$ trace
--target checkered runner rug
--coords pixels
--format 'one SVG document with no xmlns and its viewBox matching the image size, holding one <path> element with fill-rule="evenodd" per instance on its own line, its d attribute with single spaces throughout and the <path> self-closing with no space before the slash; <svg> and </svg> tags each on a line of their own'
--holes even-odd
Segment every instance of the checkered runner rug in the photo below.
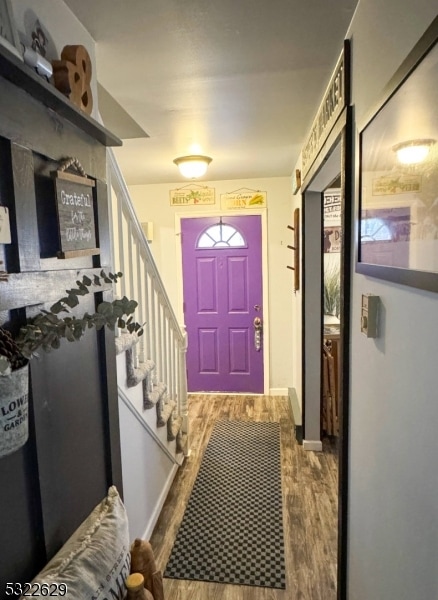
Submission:
<svg viewBox="0 0 438 600">
<path fill-rule="evenodd" d="M 215 424 L 164 574 L 168 578 L 206 581 L 285 589 L 284 541 L 283 537 L 279 423 L 270 422 L 220 421 Z"/>
</svg>

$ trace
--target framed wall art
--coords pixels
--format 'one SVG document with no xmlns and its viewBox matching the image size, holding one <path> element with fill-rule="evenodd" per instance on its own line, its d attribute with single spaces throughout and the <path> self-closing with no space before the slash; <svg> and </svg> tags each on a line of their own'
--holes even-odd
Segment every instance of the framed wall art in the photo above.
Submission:
<svg viewBox="0 0 438 600">
<path fill-rule="evenodd" d="M 359 228 L 356 272 L 427 290 L 438 292 L 438 85 L 438 18 L 436 18 L 396 73 L 388 85 L 378 109 L 359 133 L 360 156 L 359 189 Z"/>
<path fill-rule="evenodd" d="M 7 48 L 11 52 L 15 54 L 19 58 L 23 61 L 20 42 L 14 19 L 13 12 L 10 0 L 0 0 L 0 45 Z"/>
</svg>

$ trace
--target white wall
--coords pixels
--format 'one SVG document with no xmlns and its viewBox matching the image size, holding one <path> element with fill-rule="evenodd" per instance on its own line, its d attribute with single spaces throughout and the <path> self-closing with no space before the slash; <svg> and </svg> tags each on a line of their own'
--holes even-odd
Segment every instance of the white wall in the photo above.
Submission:
<svg viewBox="0 0 438 600">
<path fill-rule="evenodd" d="M 203 212 L 216 212 L 220 210 L 220 194 L 237 190 L 244 187 L 267 192 L 267 211 L 268 263 L 269 279 L 268 286 L 269 300 L 270 376 L 269 389 L 286 393 L 286 388 L 292 385 L 292 317 L 293 277 L 292 272 L 286 269 L 286 264 L 292 264 L 292 253 L 285 247 L 292 242 L 291 231 L 287 229 L 287 224 L 293 224 L 293 214 L 290 209 L 291 185 L 290 177 L 245 180 L 217 181 L 201 181 L 202 185 L 216 188 L 216 201 L 215 205 L 176 207 L 170 206 L 169 191 L 187 184 L 182 183 L 131 186 L 129 190 L 140 222 L 153 221 L 154 237 L 151 248 L 170 299 L 179 318 L 183 323 L 182 310 L 182 302 L 175 273 L 181 272 L 181 265 L 177 258 L 177 246 L 180 242 L 175 230 L 175 214 L 186 215 Z"/>
<path fill-rule="evenodd" d="M 296 290 L 292 297 L 292 329 L 291 333 L 292 341 L 292 382 L 291 386 L 295 389 L 299 405 L 302 412 L 302 318 L 302 303 L 303 299 L 302 290 L 302 281 L 303 281 L 301 268 L 302 260 L 302 201 L 301 190 L 298 190 L 298 193 L 292 196 L 291 214 L 293 214 L 297 207 L 300 211 L 299 249 L 300 257 L 300 285 L 298 290 Z M 301 170 L 301 156 L 299 161 L 295 166 L 294 170 Z"/>
<path fill-rule="evenodd" d="M 353 274 L 351 366 L 350 470 L 348 557 L 348 600 L 430 600 L 438 597 L 438 508 L 437 430 L 438 418 L 438 295 Z M 436 3 L 429 0 L 361 0 L 350 29 L 352 45 L 353 95 L 357 122 L 361 128 L 385 85 L 437 13 Z M 363 292 L 380 295 L 382 305 L 381 332 L 378 340 L 367 339 L 361 334 L 359 309 Z"/>
<path fill-rule="evenodd" d="M 155 407 L 149 410 L 143 410 L 143 384 L 128 388 L 126 378 L 126 356 L 123 352 L 117 356 L 117 376 L 119 388 L 119 413 L 124 502 L 128 516 L 130 538 L 131 542 L 138 537 L 149 539 L 159 516 L 177 469 L 175 462 L 169 457 L 175 455 L 175 441 L 167 442 L 167 427 L 156 428 L 157 415 Z M 162 451 L 162 447 L 167 448 L 168 453 Z"/>
</svg>

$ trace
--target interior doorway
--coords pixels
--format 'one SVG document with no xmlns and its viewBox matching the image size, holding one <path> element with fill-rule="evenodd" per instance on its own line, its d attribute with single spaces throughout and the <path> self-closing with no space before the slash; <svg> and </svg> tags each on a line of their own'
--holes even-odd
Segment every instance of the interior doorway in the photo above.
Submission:
<svg viewBox="0 0 438 600">
<path fill-rule="evenodd" d="M 336 415 L 337 419 L 338 491 L 338 599 L 346 599 L 346 578 L 348 462 L 349 360 L 350 314 L 351 248 L 352 224 L 351 202 L 352 186 L 352 119 L 351 108 L 347 107 L 337 122 L 303 183 L 303 305 L 302 309 L 303 319 L 302 327 L 303 331 L 303 445 L 311 450 L 321 450 L 324 433 L 323 407 L 324 375 L 323 348 L 327 333 L 328 324 L 324 325 L 324 230 L 324 192 L 335 189 L 339 190 L 340 204 L 340 233 L 342 241 L 339 254 L 339 303 L 337 321 L 337 354 L 336 358 L 338 370 Z"/>
<path fill-rule="evenodd" d="M 303 296 L 304 300 L 303 313 L 303 403 L 304 449 L 322 451 L 322 439 L 324 431 L 323 414 L 324 373 L 323 346 L 325 330 L 332 329 L 333 336 L 337 329 L 339 354 L 338 358 L 339 376 L 339 387 L 343 368 L 342 353 L 341 324 L 344 320 L 341 288 L 341 284 L 344 280 L 341 273 L 345 261 L 341 250 L 345 250 L 345 244 L 339 245 L 339 238 L 345 238 L 343 222 L 344 194 L 341 174 L 342 168 L 342 141 L 340 136 L 333 145 L 320 170 L 308 184 L 303 193 Z M 324 210 L 325 197 L 328 203 L 336 203 L 336 220 L 325 230 L 324 216 L 330 212 Z M 332 290 L 331 298 L 327 298 L 327 315 L 325 311 L 325 288 L 331 271 L 337 287 Z M 340 252 L 328 252 L 334 248 Z M 340 406 L 336 412 L 336 417 L 340 410 Z M 327 190 L 333 190 L 330 195 Z M 338 418 L 337 431 L 340 418 Z"/>
<path fill-rule="evenodd" d="M 339 432 L 339 409 L 340 381 L 342 374 L 342 358 L 340 350 L 341 308 L 341 300 L 343 281 L 341 270 L 343 247 L 341 188 L 341 178 L 339 173 L 335 180 L 322 193 L 323 210 L 322 223 L 323 228 L 322 263 L 323 295 L 322 299 L 323 315 L 322 340 L 322 350 L 321 423 L 321 432 L 322 440 L 326 439 L 336 448 Z"/>
</svg>

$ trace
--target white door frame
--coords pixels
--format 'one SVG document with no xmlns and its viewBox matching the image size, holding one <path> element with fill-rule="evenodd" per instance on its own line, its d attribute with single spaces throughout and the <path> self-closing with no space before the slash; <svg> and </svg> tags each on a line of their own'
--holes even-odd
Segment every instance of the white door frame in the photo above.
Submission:
<svg viewBox="0 0 438 600">
<path fill-rule="evenodd" d="M 270 390 L 270 349 L 269 308 L 268 263 L 267 240 L 267 210 L 244 210 L 246 211 L 221 210 L 215 209 L 214 211 L 208 210 L 186 213 L 179 212 L 175 214 L 175 233 L 180 242 L 175 244 L 176 250 L 178 304 L 180 308 L 180 321 L 184 323 L 183 304 L 184 299 L 183 290 L 183 279 L 181 237 L 181 219 L 193 218 L 237 216 L 246 216 L 257 215 L 261 217 L 262 242 L 262 273 L 263 307 L 263 352 L 264 374 L 264 394 L 269 396 Z"/>
</svg>

